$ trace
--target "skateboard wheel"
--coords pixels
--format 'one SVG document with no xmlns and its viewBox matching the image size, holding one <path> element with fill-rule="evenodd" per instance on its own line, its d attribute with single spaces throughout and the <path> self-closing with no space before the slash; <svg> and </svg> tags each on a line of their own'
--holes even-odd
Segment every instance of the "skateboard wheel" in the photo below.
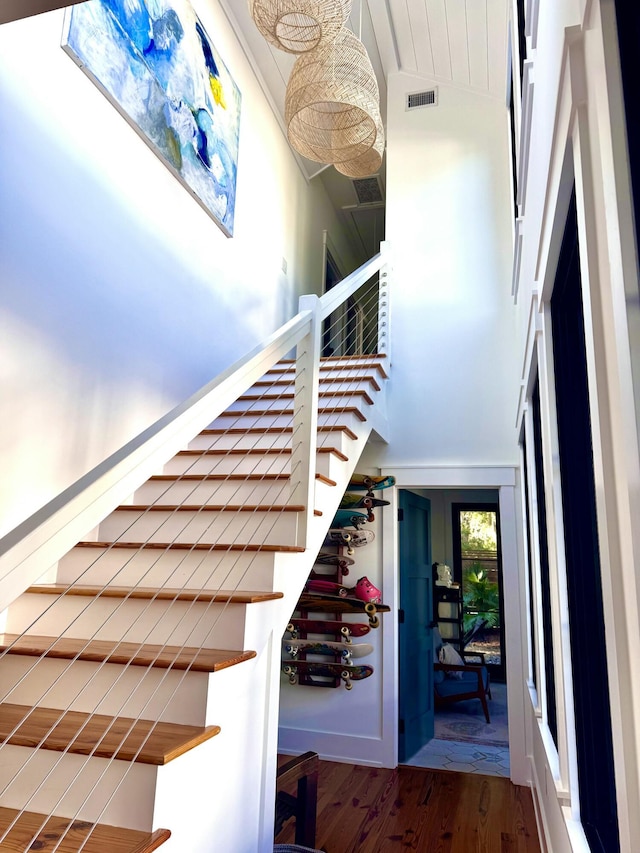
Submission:
<svg viewBox="0 0 640 853">
<path fill-rule="evenodd" d="M 345 639 L 345 642 L 350 643 L 351 643 L 351 635 L 350 630 L 347 626 L 343 626 L 340 628 L 340 632 Z"/>
<path fill-rule="evenodd" d="M 338 592 L 339 596 L 345 598 L 348 596 L 348 591 L 345 587 L 341 587 Z"/>
<path fill-rule="evenodd" d="M 375 603 L 371 602 L 366 602 L 364 608 L 365 612 L 369 614 L 369 615 L 373 615 L 377 612 Z"/>
<path fill-rule="evenodd" d="M 294 625 L 291 623 L 290 622 L 287 626 L 286 631 L 290 633 L 294 633 L 295 629 Z"/>
<path fill-rule="evenodd" d="M 376 616 L 370 616 L 369 621 L 371 628 L 378 628 L 380 623 L 378 617 Z"/>
</svg>

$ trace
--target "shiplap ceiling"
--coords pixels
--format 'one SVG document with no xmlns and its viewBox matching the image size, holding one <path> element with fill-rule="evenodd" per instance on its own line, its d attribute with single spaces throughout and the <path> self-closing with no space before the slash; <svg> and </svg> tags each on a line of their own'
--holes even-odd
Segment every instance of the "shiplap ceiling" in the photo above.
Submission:
<svg viewBox="0 0 640 853">
<path fill-rule="evenodd" d="M 348 26 L 364 42 L 378 80 L 382 118 L 386 127 L 387 75 L 399 71 L 424 77 L 425 85 L 441 83 L 468 89 L 488 97 L 506 99 L 508 53 L 507 46 L 509 0 L 354 0 Z M 296 155 L 303 170 L 310 180 L 321 180 L 352 239 L 361 250 L 363 260 L 377 250 L 377 243 L 384 235 L 384 208 L 359 205 L 352 182 L 334 170 Z M 250 16 L 248 0 L 221 0 L 234 28 L 242 34 L 248 54 L 285 131 L 284 112 L 286 87 L 296 57 L 274 48 L 260 34 Z M 384 162 L 379 179 L 384 194 L 385 180 Z"/>
<path fill-rule="evenodd" d="M 430 81 L 447 83 L 466 88 L 491 97 L 506 99 L 508 0 L 353 0 L 351 15 L 347 24 L 365 45 L 378 80 L 383 121 L 386 117 L 386 76 L 396 70 L 420 75 Z M 222 0 L 228 15 L 241 31 L 270 97 L 284 126 L 284 108 L 286 87 L 296 57 L 274 47 L 263 38 L 252 21 L 247 0 Z M 305 171 L 311 177 L 322 167 L 318 164 L 304 161 Z"/>
<path fill-rule="evenodd" d="M 388 7 L 396 45 L 400 70 L 419 74 L 429 78 L 468 88 L 480 93 L 502 99 L 506 99 L 508 8 L 508 0 L 388 0 L 369 0 L 372 5 L 381 2 Z"/>
</svg>

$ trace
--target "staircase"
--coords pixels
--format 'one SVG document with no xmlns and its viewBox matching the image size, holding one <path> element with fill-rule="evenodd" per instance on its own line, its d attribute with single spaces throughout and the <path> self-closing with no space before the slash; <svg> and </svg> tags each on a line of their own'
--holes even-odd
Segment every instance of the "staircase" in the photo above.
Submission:
<svg viewBox="0 0 640 853">
<path fill-rule="evenodd" d="M 374 424 L 386 375 L 384 355 L 323 359 L 319 365 L 317 427 L 312 417 L 312 507 L 299 500 L 307 488 L 299 471 L 300 449 L 309 438 L 296 413 L 300 390 L 300 361 L 279 360 L 192 439 L 122 499 L 51 565 L 24 557 L 23 587 L 16 597 L 17 571 L 0 574 L 0 591 L 13 599 L 4 613 L 4 634 L 0 636 L 0 767 L 0 850 L 145 853 L 166 844 L 166 849 L 194 853 L 214 850 L 245 851 L 268 850 L 272 842 L 280 639 L 342 495 Z M 52 534 L 40 524 L 31 534 L 48 554 L 73 532 L 73 523 Z M 121 495 L 134 473 L 117 480 Z M 136 475 L 151 463 L 147 460 L 134 465 Z"/>
</svg>

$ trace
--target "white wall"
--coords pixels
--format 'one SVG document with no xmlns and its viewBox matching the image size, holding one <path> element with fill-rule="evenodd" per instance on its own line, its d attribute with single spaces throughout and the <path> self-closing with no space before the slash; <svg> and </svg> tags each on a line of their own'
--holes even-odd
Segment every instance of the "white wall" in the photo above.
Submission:
<svg viewBox="0 0 640 853">
<path fill-rule="evenodd" d="M 391 350 L 392 375 L 389 385 L 389 412 L 392 440 L 388 448 L 380 449 L 373 464 L 510 464 L 515 460 L 513 421 L 519 366 L 515 357 L 518 345 L 517 316 L 510 293 L 513 211 L 510 183 L 508 111 L 503 102 L 439 84 L 437 106 L 405 111 L 406 93 L 428 88 L 429 81 L 400 72 L 389 77 L 387 178 L 387 239 L 393 251 Z"/>
<path fill-rule="evenodd" d="M 0 27 L 0 456 L 3 484 L 0 500 L 0 536 L 246 352 L 296 312 L 298 294 L 321 290 L 322 233 L 326 228 L 350 271 L 356 263 L 321 184 L 306 182 L 244 54 L 216 0 L 200 0 L 193 4 L 242 93 L 242 104 L 235 235 L 227 238 L 60 47 L 64 12 L 56 11 Z"/>
</svg>

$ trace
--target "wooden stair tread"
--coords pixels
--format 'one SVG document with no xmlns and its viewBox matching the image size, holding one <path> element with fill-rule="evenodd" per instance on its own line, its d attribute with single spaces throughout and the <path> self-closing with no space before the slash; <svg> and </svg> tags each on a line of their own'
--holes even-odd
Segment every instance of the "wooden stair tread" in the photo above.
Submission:
<svg viewBox="0 0 640 853">
<path fill-rule="evenodd" d="M 279 552 L 296 553 L 304 552 L 305 547 L 281 544 L 233 543 L 217 543 L 213 544 L 201 543 L 196 544 L 177 542 L 166 543 L 158 542 L 133 542 L 119 541 L 115 542 L 97 541 L 85 541 L 76 543 L 76 547 L 108 549 L 107 548 L 163 550 L 216 551 L 253 552 L 262 552 L 275 553 Z"/>
<path fill-rule="evenodd" d="M 322 372 L 339 370 L 353 373 L 353 371 L 370 369 L 375 370 L 384 378 L 388 378 L 386 371 L 381 363 L 375 363 L 364 361 L 355 361 L 349 364 L 327 363 L 323 361 L 320 365 L 320 371 Z M 275 366 L 266 372 L 265 375 L 269 375 L 275 373 L 295 373 L 296 369 L 294 362 L 280 362 L 279 364 L 284 366 Z M 350 379 L 363 378 L 364 377 L 350 375 Z"/>
<path fill-rule="evenodd" d="M 92 585 L 36 584 L 27 588 L 26 592 L 36 594 L 88 596 L 112 598 L 130 598 L 138 600 L 147 600 L 205 602 L 251 604 L 283 599 L 282 592 L 215 590 L 209 591 L 200 589 L 135 587 L 113 586 L 103 587 Z"/>
<path fill-rule="evenodd" d="M 258 505 L 240 504 L 215 505 L 201 504 L 186 504 L 174 505 L 153 503 L 142 505 L 138 504 L 126 505 L 121 505 L 115 508 L 114 512 L 126 511 L 149 512 L 216 512 L 294 512 L 299 513 L 305 510 L 304 505 L 284 504 L 262 504 Z"/>
<path fill-rule="evenodd" d="M 153 475 L 148 481 L 197 482 L 223 482 L 227 481 L 238 482 L 278 482 L 287 481 L 291 479 L 289 474 L 283 473 L 279 474 L 179 474 Z M 315 478 L 331 486 L 336 486 L 337 482 L 316 471 Z"/>
<path fill-rule="evenodd" d="M 246 435 L 289 434 L 293 434 L 293 427 L 287 426 L 275 426 L 271 427 L 239 427 L 208 429 L 199 434 L 209 436 L 234 435 Z M 357 437 L 350 428 L 345 425 L 324 425 L 317 428 L 317 432 L 343 432 L 349 437 L 355 440 Z M 367 420 L 363 416 L 362 421 Z"/>
<path fill-rule="evenodd" d="M 198 513 L 205 512 L 261 512 L 266 513 L 273 512 L 282 513 L 291 512 L 300 513 L 305 511 L 304 505 L 280 505 L 276 504 L 248 505 L 214 505 L 198 504 L 190 505 L 186 504 L 174 505 L 157 503 L 142 505 L 122 505 L 115 508 L 114 512 L 125 511 L 132 511 L 144 513 L 149 512 L 169 512 L 173 513 L 182 512 Z M 314 516 L 321 516 L 322 512 L 314 509 Z"/>
<path fill-rule="evenodd" d="M 171 832 L 166 829 L 159 829 L 153 832 L 147 832 L 100 824 L 95 824 L 80 820 L 59 816 L 52 816 L 0 807 L 0 835 L 4 834 L 8 827 L 14 824 L 8 834 L 1 842 L 1 848 L 4 853 L 25 853 L 25 851 L 40 851 L 40 853 L 50 853 L 55 849 L 57 853 L 107 853 L 152 853 L 171 837 Z"/>
<path fill-rule="evenodd" d="M 1 703 L 0 708 L 0 742 L 14 745 L 82 755 L 94 755 L 98 757 L 162 766 L 220 733 L 220 726 L 197 726 L 88 713 L 8 703 Z"/>
<path fill-rule="evenodd" d="M 319 397 L 345 397 L 349 398 L 358 396 L 363 398 L 369 404 L 373 404 L 373 400 L 364 389 L 352 389 L 354 390 L 319 391 Z M 238 401 L 244 401 L 279 400 L 290 400 L 295 398 L 295 393 L 291 392 L 282 393 L 246 394 L 239 397 Z"/>
<path fill-rule="evenodd" d="M 254 409 L 240 410 L 228 409 L 218 415 L 218 417 L 252 417 L 275 416 L 282 416 L 293 417 L 294 413 L 293 409 L 285 408 L 287 409 Z M 365 415 L 355 406 L 336 406 L 334 407 L 322 407 L 318 409 L 318 415 L 341 414 L 353 414 L 360 420 L 364 422 L 366 419 Z M 325 425 L 321 425 L 317 427 L 320 431 Z"/>
<path fill-rule="evenodd" d="M 372 385 L 376 391 L 380 391 L 381 388 L 374 376 L 369 375 L 367 376 L 361 376 L 353 378 L 349 377 L 340 378 L 320 377 L 320 382 L 330 383 L 335 382 L 343 383 L 352 381 L 367 382 Z M 262 379 L 253 383 L 253 387 L 272 387 L 289 386 L 293 385 L 293 379 L 278 379 L 266 380 Z"/>
<path fill-rule="evenodd" d="M 204 672 L 215 672 L 256 657 L 255 651 L 234 651 L 124 642 L 113 640 L 90 640 L 66 637 L 56 637 L 22 634 L 0 634 L 0 652 L 6 651 L 10 654 L 61 659 L 75 659 L 94 662 L 105 662 L 118 664 Z"/>
<path fill-rule="evenodd" d="M 293 452 L 290 448 L 255 448 L 241 449 L 237 448 L 225 449 L 210 448 L 206 450 L 188 449 L 179 451 L 175 456 L 245 456 L 249 454 L 268 455 L 289 455 Z M 336 448 L 331 446 L 317 446 L 317 453 L 326 453 L 334 455 L 342 461 L 348 461 L 348 457 Z"/>
</svg>

